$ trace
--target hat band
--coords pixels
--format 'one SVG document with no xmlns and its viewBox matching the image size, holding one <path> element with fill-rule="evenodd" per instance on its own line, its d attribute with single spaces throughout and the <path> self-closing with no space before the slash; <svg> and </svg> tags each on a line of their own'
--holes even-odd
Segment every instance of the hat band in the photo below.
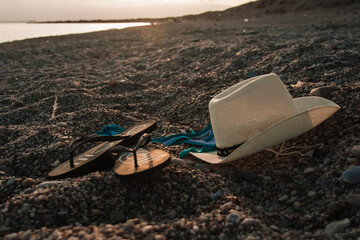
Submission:
<svg viewBox="0 0 360 240">
<path fill-rule="evenodd" d="M 244 142 L 227 148 L 220 148 L 216 147 L 217 153 L 218 156 L 225 157 L 231 154 L 232 152 L 243 144 L 246 142 Z"/>
</svg>

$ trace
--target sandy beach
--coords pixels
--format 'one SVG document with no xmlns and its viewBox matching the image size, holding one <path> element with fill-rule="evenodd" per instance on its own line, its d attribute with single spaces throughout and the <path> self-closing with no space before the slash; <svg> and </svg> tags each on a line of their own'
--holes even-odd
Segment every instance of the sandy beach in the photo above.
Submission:
<svg viewBox="0 0 360 240">
<path fill-rule="evenodd" d="M 343 171 L 360 163 L 353 146 L 360 145 L 360 47 L 360 4 L 331 8 L 255 15 L 244 18 L 186 21 L 125 29 L 54 37 L 47 37 L 0 44 L 0 239 L 205 239 L 360 239 L 360 183 L 350 184 L 341 179 Z M 308 96 L 312 90 L 322 88 L 320 95 L 338 104 L 341 110 L 317 127 L 302 135 L 286 142 L 285 147 L 324 144 L 314 155 L 302 156 L 298 154 L 276 157 L 274 153 L 267 151 L 224 165 L 210 165 L 191 157 L 179 160 L 179 152 L 189 146 L 173 146 L 153 145 L 171 154 L 173 162 L 150 180 L 126 182 L 116 177 L 113 171 L 96 172 L 83 176 L 50 181 L 45 178 L 48 172 L 67 158 L 71 142 L 80 137 L 89 135 L 112 123 L 127 128 L 140 121 L 152 119 L 157 121 L 158 129 L 151 134 L 155 138 L 191 129 L 199 131 L 210 123 L 208 105 L 211 98 L 225 89 L 247 78 L 272 72 L 277 73 L 293 97 Z M 58 106 L 54 112 L 55 100 Z"/>
</svg>

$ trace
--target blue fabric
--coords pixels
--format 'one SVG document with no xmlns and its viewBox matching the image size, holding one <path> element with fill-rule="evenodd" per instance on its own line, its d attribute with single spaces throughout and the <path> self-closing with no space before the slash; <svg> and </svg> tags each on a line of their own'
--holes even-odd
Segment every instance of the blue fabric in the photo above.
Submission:
<svg viewBox="0 0 360 240">
<path fill-rule="evenodd" d="M 203 152 L 216 151 L 216 145 L 214 136 L 211 124 L 210 124 L 198 132 L 194 132 L 193 130 L 190 130 L 190 133 L 181 133 L 172 135 L 165 137 L 161 137 L 153 139 L 150 141 L 161 143 L 168 146 L 170 145 L 179 144 L 185 143 L 194 146 L 184 150 L 180 153 L 180 158 L 185 158 L 189 152 L 195 152 L 199 153 Z M 114 124 L 105 126 L 100 132 L 93 133 L 102 136 L 111 136 L 119 134 L 126 130 L 121 127 Z M 202 148 L 196 148 L 200 146 Z"/>
<path fill-rule="evenodd" d="M 195 132 L 191 130 L 191 133 L 182 133 L 171 135 L 170 136 L 157 138 L 152 140 L 152 142 L 158 142 L 168 146 L 170 145 L 179 144 L 185 143 L 194 146 L 199 146 L 203 148 L 201 148 L 191 147 L 191 148 L 183 150 L 180 154 L 180 158 L 184 158 L 189 152 L 204 152 L 215 151 L 216 149 L 216 145 L 214 135 L 213 133 L 211 124 L 205 127 L 205 128 L 198 132 Z"/>
<path fill-rule="evenodd" d="M 210 147 L 215 147 L 215 140 L 211 125 L 210 123 L 209 125 L 205 127 L 205 128 L 198 132 L 193 132 L 195 131 L 191 130 L 191 133 L 182 133 L 171 135 L 170 136 L 157 138 L 152 140 L 154 142 L 158 142 L 168 146 L 171 145 L 185 143 L 197 146 Z"/>
<path fill-rule="evenodd" d="M 94 134 L 102 136 L 110 136 L 117 135 L 124 131 L 125 131 L 125 129 L 121 127 L 114 124 L 110 124 L 112 125 L 108 125 L 104 127 L 103 128 L 101 131 L 94 133 Z"/>
</svg>

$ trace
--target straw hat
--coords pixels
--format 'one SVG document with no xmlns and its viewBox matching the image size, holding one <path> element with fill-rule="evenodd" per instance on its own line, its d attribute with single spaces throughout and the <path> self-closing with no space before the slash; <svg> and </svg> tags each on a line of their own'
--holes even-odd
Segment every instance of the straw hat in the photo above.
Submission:
<svg viewBox="0 0 360 240">
<path fill-rule="evenodd" d="M 216 142 L 217 151 L 202 153 L 190 153 L 194 156 L 209 163 L 218 164 L 240 159 L 256 153 L 295 137 L 304 133 L 315 127 L 335 113 L 340 107 L 332 101 L 319 97 L 308 97 L 292 98 L 287 89 L 277 75 L 272 73 L 272 74 L 257 76 L 241 82 L 225 90 L 213 98 L 209 104 L 209 109 L 210 117 Z"/>
</svg>

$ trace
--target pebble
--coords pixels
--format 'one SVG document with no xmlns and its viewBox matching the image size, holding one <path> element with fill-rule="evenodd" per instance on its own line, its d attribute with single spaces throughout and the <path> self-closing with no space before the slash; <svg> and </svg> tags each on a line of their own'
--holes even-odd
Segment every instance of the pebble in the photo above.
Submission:
<svg viewBox="0 0 360 240">
<path fill-rule="evenodd" d="M 231 213 L 227 215 L 227 218 L 226 216 L 227 221 L 235 223 L 238 223 L 246 217 L 247 216 L 243 213 L 236 210 L 231 210 Z"/>
<path fill-rule="evenodd" d="M 39 131 L 40 134 L 45 134 L 50 130 L 46 127 L 40 127 L 38 131 Z"/>
<path fill-rule="evenodd" d="M 351 150 L 351 154 L 357 158 L 360 159 L 360 145 L 354 145 Z"/>
<path fill-rule="evenodd" d="M 355 207 L 360 207 L 360 194 L 350 194 L 346 196 L 345 199 L 349 204 Z"/>
<path fill-rule="evenodd" d="M 147 226 L 142 227 L 141 232 L 146 235 L 147 235 L 153 232 L 153 226 L 149 225 L 145 225 Z"/>
<path fill-rule="evenodd" d="M 233 204 L 232 202 L 228 202 L 220 206 L 220 209 L 223 210 L 227 210 L 232 209 L 230 208 L 234 205 Z"/>
<path fill-rule="evenodd" d="M 225 233 L 221 233 L 218 238 L 218 240 L 228 240 L 229 239 Z"/>
<path fill-rule="evenodd" d="M 8 186 L 12 185 L 15 181 L 15 178 L 11 177 L 6 183 L 5 185 Z"/>
<path fill-rule="evenodd" d="M 311 90 L 309 95 L 312 96 L 317 96 L 325 98 L 327 98 L 331 96 L 333 91 L 339 89 L 339 87 L 335 86 L 325 86 L 323 87 L 315 88 Z"/>
<path fill-rule="evenodd" d="M 250 218 L 252 217 L 247 217 L 241 222 L 241 226 L 242 225 L 246 227 L 255 227 L 259 225 L 260 225 L 260 221 L 258 219 Z"/>
<path fill-rule="evenodd" d="M 303 171 L 303 173 L 307 174 L 315 172 L 315 168 L 311 167 L 307 168 Z"/>
<path fill-rule="evenodd" d="M 154 236 L 154 240 L 164 240 L 167 238 L 165 236 L 161 234 L 158 234 Z"/>
<path fill-rule="evenodd" d="M 359 164 L 360 162 L 360 160 L 358 158 L 354 157 L 348 157 L 347 160 L 348 163 L 353 164 Z"/>
<path fill-rule="evenodd" d="M 256 176 L 257 177 L 255 172 L 251 170 L 247 170 L 249 171 L 243 171 L 242 174 L 244 180 L 248 182 L 254 182 L 256 180 Z"/>
<path fill-rule="evenodd" d="M 360 166 L 353 166 L 346 170 L 342 173 L 342 178 L 344 182 L 351 184 L 356 184 L 360 183 Z"/>
<path fill-rule="evenodd" d="M 210 195 L 210 197 L 213 201 L 214 200 L 223 196 L 224 194 L 225 193 L 221 190 L 219 190 L 215 193 Z"/>
<path fill-rule="evenodd" d="M 172 210 L 168 211 L 166 215 L 168 218 L 172 219 L 176 217 L 176 212 L 173 208 Z"/>
<path fill-rule="evenodd" d="M 344 219 L 339 221 L 334 221 L 328 224 L 327 225 L 325 228 L 325 235 L 328 237 L 332 237 L 337 233 L 343 232 L 346 228 L 350 226 L 350 220 L 347 218 Z"/>
<path fill-rule="evenodd" d="M 19 239 L 18 233 L 12 233 L 10 234 L 9 234 L 5 236 L 5 240 L 14 240 Z"/>
<path fill-rule="evenodd" d="M 27 187 L 36 183 L 37 182 L 33 179 L 31 178 L 27 178 L 22 182 L 22 186 L 25 187 Z"/>
<path fill-rule="evenodd" d="M 110 215 L 110 219 L 116 222 L 120 222 L 124 220 L 125 220 L 125 216 L 124 215 L 121 211 L 117 210 L 112 210 L 114 211 L 111 211 Z"/>
<path fill-rule="evenodd" d="M 323 165 L 325 166 L 329 164 L 331 161 L 332 160 L 328 157 L 325 157 L 323 161 Z"/>
<path fill-rule="evenodd" d="M 64 185 L 62 184 L 66 184 L 69 182 L 65 181 L 46 181 L 41 183 L 36 187 L 39 188 L 44 188 L 52 186 L 61 184 Z"/>
<path fill-rule="evenodd" d="M 246 74 L 246 79 L 254 77 L 258 75 L 256 72 L 252 71 L 248 71 Z"/>
<path fill-rule="evenodd" d="M 87 209 L 88 205 L 87 202 L 83 201 L 79 204 L 79 205 L 81 209 Z"/>
<path fill-rule="evenodd" d="M 240 188 L 240 190 L 243 194 L 247 196 L 251 194 L 252 193 L 253 193 L 258 189 L 254 186 L 244 186 Z"/>
<path fill-rule="evenodd" d="M 284 195 L 277 200 L 279 201 L 285 201 L 289 199 L 288 195 Z"/>
<path fill-rule="evenodd" d="M 309 191 L 307 195 L 310 197 L 314 197 L 316 194 L 317 193 L 313 191 Z"/>
<path fill-rule="evenodd" d="M 299 240 L 301 239 L 300 234 L 299 232 L 295 231 L 288 231 L 286 232 L 281 235 L 281 239 L 284 240 Z"/>
<path fill-rule="evenodd" d="M 309 83 L 307 82 L 297 81 L 297 83 L 295 84 L 291 84 L 291 87 L 296 88 L 300 88 L 309 86 Z"/>
<path fill-rule="evenodd" d="M 299 208 L 301 205 L 301 203 L 297 201 L 295 201 L 293 205 L 295 208 Z"/>
<path fill-rule="evenodd" d="M 55 124 L 55 126 L 60 127 L 67 127 L 67 124 L 64 122 L 59 122 Z"/>
<path fill-rule="evenodd" d="M 209 164 L 203 163 L 198 163 L 194 165 L 194 169 L 195 168 L 203 170 L 206 169 L 210 169 L 211 168 Z"/>
<path fill-rule="evenodd" d="M 174 164 L 181 167 L 186 167 L 188 166 L 184 160 L 182 159 L 176 158 L 172 158 L 172 160 L 171 160 L 173 164 Z"/>
</svg>

